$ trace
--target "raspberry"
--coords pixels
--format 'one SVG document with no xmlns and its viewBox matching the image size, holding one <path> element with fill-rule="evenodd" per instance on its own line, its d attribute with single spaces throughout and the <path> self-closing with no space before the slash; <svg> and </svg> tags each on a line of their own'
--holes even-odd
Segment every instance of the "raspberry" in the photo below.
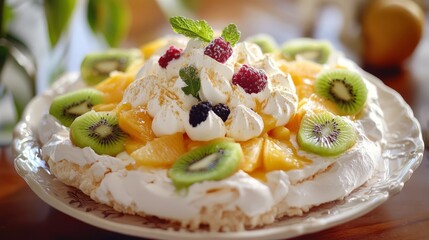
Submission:
<svg viewBox="0 0 429 240">
<path fill-rule="evenodd" d="M 238 85 L 244 89 L 246 93 L 250 94 L 253 93 L 258 93 L 260 92 L 266 87 L 267 83 L 267 77 L 264 71 L 256 69 L 252 67 L 247 65 L 243 65 L 238 72 L 234 74 L 232 78 L 232 82 L 233 84 Z"/>
<path fill-rule="evenodd" d="M 204 54 L 208 56 L 221 63 L 225 63 L 232 54 L 233 50 L 229 42 L 224 41 L 223 38 L 219 37 L 210 42 L 210 43 L 205 49 Z"/>
<path fill-rule="evenodd" d="M 158 62 L 159 64 L 162 68 L 166 68 L 169 62 L 173 60 L 173 59 L 177 59 L 180 57 L 183 50 L 174 46 L 170 46 L 163 56 L 160 57 Z"/>
<path fill-rule="evenodd" d="M 230 113 L 230 110 L 227 105 L 220 103 L 214 106 L 213 105 L 212 111 L 217 115 L 225 122 L 227 120 Z"/>
<path fill-rule="evenodd" d="M 209 102 L 205 101 L 204 102 L 200 102 L 197 104 L 192 106 L 192 107 L 189 113 L 189 123 L 194 127 L 195 127 L 202 122 L 203 122 L 207 119 L 209 111 L 211 110 L 212 106 Z"/>
</svg>

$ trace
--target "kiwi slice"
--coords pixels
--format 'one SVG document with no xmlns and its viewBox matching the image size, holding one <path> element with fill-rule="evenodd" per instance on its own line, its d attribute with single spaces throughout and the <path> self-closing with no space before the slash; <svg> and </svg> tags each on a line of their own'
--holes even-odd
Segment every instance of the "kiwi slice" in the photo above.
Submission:
<svg viewBox="0 0 429 240">
<path fill-rule="evenodd" d="M 281 48 L 281 53 L 284 58 L 289 61 L 296 60 L 297 56 L 299 56 L 307 60 L 323 64 L 327 62 L 332 51 L 332 48 L 329 42 L 321 40 L 310 39 L 304 38 L 299 39 L 295 39 L 284 43 Z"/>
<path fill-rule="evenodd" d="M 278 50 L 278 45 L 276 41 L 275 41 L 273 37 L 267 34 L 259 34 L 248 38 L 247 41 L 257 44 L 261 49 L 263 53 L 272 53 Z"/>
<path fill-rule="evenodd" d="M 308 113 L 303 117 L 297 136 L 297 141 L 303 150 L 315 153 L 322 156 L 335 156 L 344 152 L 356 143 L 357 135 L 354 127 L 346 121 L 344 117 L 334 115 L 326 111 L 316 113 Z"/>
<path fill-rule="evenodd" d="M 315 93 L 321 97 L 325 98 L 335 103 L 339 110 L 341 115 L 354 115 L 360 112 L 363 108 L 366 102 L 367 94 L 367 88 L 361 77 L 358 73 L 345 69 L 333 69 L 322 72 L 317 78 L 314 84 Z"/>
<path fill-rule="evenodd" d="M 107 78 L 112 71 L 120 71 L 124 72 L 131 64 L 135 60 L 141 57 L 140 51 L 136 49 L 112 49 L 105 52 L 92 53 L 86 55 L 81 64 L 81 74 L 82 78 L 87 85 L 94 85 L 98 83 Z"/>
<path fill-rule="evenodd" d="M 206 145 L 190 151 L 178 158 L 168 172 L 169 175 L 177 189 L 186 188 L 194 183 L 201 182 L 207 180 L 221 180 L 231 175 L 236 172 L 243 155 L 240 144 L 236 143 L 223 141 L 224 142 L 217 142 Z"/>
<path fill-rule="evenodd" d="M 70 137 L 73 144 L 82 148 L 85 147 L 89 147 L 99 154 L 105 154 L 114 156 L 124 150 L 124 145 L 128 135 L 120 129 L 117 116 L 112 112 L 100 112 L 90 111 L 75 119 L 70 127 Z"/>
<path fill-rule="evenodd" d="M 92 107 L 103 102 L 103 93 L 95 89 L 85 88 L 87 89 L 83 89 L 75 91 L 56 97 L 51 104 L 49 111 L 49 113 L 61 122 L 64 126 L 69 127 L 74 120 L 79 116 L 91 110 Z"/>
</svg>

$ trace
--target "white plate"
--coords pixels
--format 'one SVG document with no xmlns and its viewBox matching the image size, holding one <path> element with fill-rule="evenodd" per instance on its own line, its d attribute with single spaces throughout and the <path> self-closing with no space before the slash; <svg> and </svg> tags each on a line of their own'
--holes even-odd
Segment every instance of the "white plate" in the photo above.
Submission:
<svg viewBox="0 0 429 240">
<path fill-rule="evenodd" d="M 228 233 L 220 233 L 177 231 L 177 227 L 155 217 L 142 217 L 126 215 L 118 212 L 109 207 L 95 202 L 75 188 L 67 186 L 58 181 L 50 172 L 48 167 L 40 157 L 40 149 L 35 131 L 43 115 L 48 112 L 49 105 L 53 97 L 73 88 L 79 88 L 77 74 L 70 74 L 63 77 L 47 92 L 37 97 L 28 105 L 23 119 L 15 129 L 13 145 L 15 156 L 15 165 L 17 172 L 21 175 L 36 194 L 51 206 L 75 218 L 92 225 L 108 230 L 129 235 L 152 238 L 167 239 L 194 239 L 198 238 L 217 239 L 259 239 L 288 238 L 325 229 L 349 221 L 365 214 L 384 202 L 403 188 L 404 182 L 410 178 L 413 172 L 419 165 L 422 159 L 424 147 L 419 124 L 413 115 L 412 111 L 399 94 L 386 86 L 378 79 L 362 71 L 366 78 L 377 86 L 381 106 L 387 120 L 387 146 L 382 157 L 389 160 L 384 171 L 379 172 L 368 182 L 353 192 L 343 200 L 323 205 L 313 209 L 302 217 L 286 217 L 273 224 L 259 229 Z"/>
</svg>

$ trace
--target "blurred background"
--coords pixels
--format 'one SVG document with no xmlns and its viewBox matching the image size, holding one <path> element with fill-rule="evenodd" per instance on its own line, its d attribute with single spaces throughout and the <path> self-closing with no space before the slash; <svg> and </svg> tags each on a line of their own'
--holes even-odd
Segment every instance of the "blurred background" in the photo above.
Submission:
<svg viewBox="0 0 429 240">
<path fill-rule="evenodd" d="M 428 0 L 275 0 L 268 1 L 256 0 L 67 0 L 0 0 L 1 11 L 0 37 L 0 145 L 9 144 L 11 137 L 11 131 L 20 117 L 25 106 L 35 94 L 41 93 L 65 72 L 72 71 L 79 71 L 80 64 L 85 54 L 114 47 L 139 47 L 157 38 L 173 33 L 168 23 L 169 16 L 179 15 L 207 20 L 213 28 L 219 29 L 231 22 L 236 23 L 242 34 L 241 40 L 262 32 L 273 36 L 279 46 L 289 39 L 300 37 L 309 37 L 329 40 L 336 49 L 344 52 L 347 57 L 355 61 L 366 70 L 380 77 L 383 81 L 396 81 L 390 79 L 412 79 L 405 86 L 417 89 L 422 97 L 414 98 L 414 91 L 404 91 L 404 97 L 410 105 L 425 106 L 429 101 L 427 83 L 420 89 L 420 82 L 429 82 L 428 70 L 429 58 L 429 38 L 427 33 L 429 4 Z M 418 110 L 417 114 L 426 129 L 429 124 L 429 117 Z M 396 82 L 391 82 L 387 85 L 395 86 Z"/>
</svg>

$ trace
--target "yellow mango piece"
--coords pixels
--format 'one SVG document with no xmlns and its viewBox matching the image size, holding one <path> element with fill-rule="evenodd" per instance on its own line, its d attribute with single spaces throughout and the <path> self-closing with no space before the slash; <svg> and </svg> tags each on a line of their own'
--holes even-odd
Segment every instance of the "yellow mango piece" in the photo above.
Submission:
<svg viewBox="0 0 429 240">
<path fill-rule="evenodd" d="M 138 149 L 142 148 L 145 144 L 139 141 L 132 138 L 128 138 L 126 142 L 125 143 L 125 149 L 128 154 L 130 154 L 137 150 Z"/>
<path fill-rule="evenodd" d="M 123 73 L 117 72 L 105 80 L 99 83 L 95 88 L 100 91 L 104 93 L 104 103 L 118 103 L 122 100 L 123 94 L 125 90 L 128 86 L 134 79 L 134 75 Z"/>
<path fill-rule="evenodd" d="M 118 104 L 112 103 L 105 104 L 103 103 L 101 104 L 96 105 L 91 108 L 95 111 L 99 112 L 108 111 L 112 111 L 116 109 L 117 105 Z"/>
<path fill-rule="evenodd" d="M 264 128 L 261 134 L 260 134 L 261 136 L 265 134 L 266 133 L 268 133 L 271 129 L 275 128 L 277 123 L 277 119 L 271 115 L 260 113 L 258 114 L 261 116 L 264 123 Z"/>
<path fill-rule="evenodd" d="M 118 117 L 119 115 L 118 123 L 120 128 L 129 135 L 144 144 L 149 141 L 155 138 L 155 136 L 152 130 L 152 119 L 148 113 L 145 107 L 138 107 L 128 110 L 118 111 Z M 127 109 L 124 106 L 123 109 Z M 121 108 L 123 107 L 118 107 Z"/>
<path fill-rule="evenodd" d="M 143 166 L 161 168 L 170 168 L 175 161 L 182 155 L 186 152 L 184 140 L 182 133 L 175 133 L 177 134 L 163 136 L 159 138 L 154 139 L 142 147 L 134 151 L 131 155 L 136 161 L 136 166 Z"/>
<path fill-rule="evenodd" d="M 246 172 L 252 172 L 256 169 L 260 167 L 262 164 L 262 154 L 264 139 L 262 138 L 254 138 L 247 141 L 243 142 L 240 143 L 243 153 L 243 159 L 241 163 L 240 169 L 241 169 Z"/>
<path fill-rule="evenodd" d="M 311 161 L 302 157 L 296 155 L 293 148 L 291 144 L 287 144 L 271 138 L 266 138 L 264 143 L 263 156 L 263 163 L 264 167 L 267 172 L 275 170 L 282 170 L 287 171 L 289 170 L 302 168 L 303 166 Z"/>
<path fill-rule="evenodd" d="M 273 129 L 269 132 L 269 136 L 275 139 L 282 141 L 289 141 L 290 137 L 290 130 L 287 128 L 283 126 L 280 126 Z"/>
<path fill-rule="evenodd" d="M 167 39 L 163 38 L 160 38 L 145 44 L 140 47 L 140 50 L 144 57 L 144 59 L 147 59 L 151 57 L 154 53 L 156 51 L 167 44 Z"/>
</svg>

